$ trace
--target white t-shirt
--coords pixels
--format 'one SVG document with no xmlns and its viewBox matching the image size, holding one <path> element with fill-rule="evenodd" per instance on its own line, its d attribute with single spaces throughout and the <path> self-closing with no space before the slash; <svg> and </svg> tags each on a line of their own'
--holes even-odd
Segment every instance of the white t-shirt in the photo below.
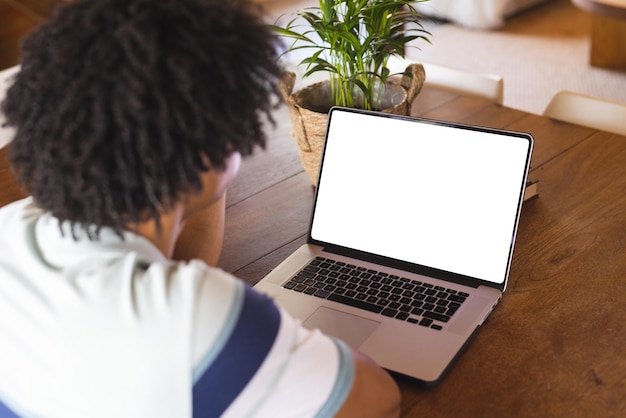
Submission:
<svg viewBox="0 0 626 418">
<path fill-rule="evenodd" d="M 333 416 L 349 394 L 354 376 L 353 358 L 346 345 L 319 332 L 306 330 L 270 300 L 227 273 L 198 261 L 182 263 L 167 260 L 149 241 L 135 234 L 125 232 L 123 240 L 109 229 L 102 229 L 99 241 L 90 241 L 83 230 L 76 231 L 77 240 L 73 239 L 68 225 L 64 224 L 62 234 L 57 219 L 37 208 L 30 198 L 0 208 L 0 401 L 0 416 L 83 418 L 88 417 L 236 417 Z"/>
</svg>

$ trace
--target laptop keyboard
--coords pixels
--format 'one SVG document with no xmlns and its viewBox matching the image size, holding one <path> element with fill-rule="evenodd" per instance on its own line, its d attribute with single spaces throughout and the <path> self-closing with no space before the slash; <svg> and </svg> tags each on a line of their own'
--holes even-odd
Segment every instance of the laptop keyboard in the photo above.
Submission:
<svg viewBox="0 0 626 418">
<path fill-rule="evenodd" d="M 437 330 L 441 330 L 470 294 L 463 292 L 369 269 L 321 257 L 317 257 L 282 286 L 285 288 L 326 299 Z"/>
</svg>

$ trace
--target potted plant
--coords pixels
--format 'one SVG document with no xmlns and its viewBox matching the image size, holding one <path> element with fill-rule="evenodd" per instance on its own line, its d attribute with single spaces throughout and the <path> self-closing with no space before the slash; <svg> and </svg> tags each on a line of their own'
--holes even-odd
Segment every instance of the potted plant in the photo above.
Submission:
<svg viewBox="0 0 626 418">
<path fill-rule="evenodd" d="M 326 81 L 314 84 L 294 93 L 295 77 L 294 72 L 285 72 L 281 82 L 282 93 L 289 107 L 294 135 L 297 139 L 303 164 L 314 185 L 316 184 L 327 121 L 327 112 L 333 105 L 370 109 L 399 114 L 408 114 L 413 99 L 421 89 L 425 76 L 423 67 L 418 64 L 410 65 L 402 74 L 394 74 L 386 67 L 391 56 L 403 57 L 408 43 L 417 39 L 428 41 L 429 34 L 421 24 L 419 14 L 412 4 L 428 0 L 319 0 L 319 6 L 302 9 L 284 26 L 270 25 L 274 31 L 292 41 L 283 54 L 299 51 L 309 52 L 298 64 L 305 68 L 303 79 L 320 72 L 325 72 L 329 76 Z"/>
</svg>

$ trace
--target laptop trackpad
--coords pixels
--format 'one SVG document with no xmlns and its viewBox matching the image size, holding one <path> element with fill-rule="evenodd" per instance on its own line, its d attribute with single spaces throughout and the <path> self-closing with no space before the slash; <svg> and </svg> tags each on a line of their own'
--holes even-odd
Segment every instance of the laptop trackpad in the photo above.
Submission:
<svg viewBox="0 0 626 418">
<path fill-rule="evenodd" d="M 303 322 L 304 326 L 309 329 L 313 329 L 317 328 L 326 334 L 336 337 L 342 340 L 352 347 L 357 348 L 365 341 L 381 323 L 328 308 L 324 307 L 319 307 L 310 317 Z"/>
</svg>

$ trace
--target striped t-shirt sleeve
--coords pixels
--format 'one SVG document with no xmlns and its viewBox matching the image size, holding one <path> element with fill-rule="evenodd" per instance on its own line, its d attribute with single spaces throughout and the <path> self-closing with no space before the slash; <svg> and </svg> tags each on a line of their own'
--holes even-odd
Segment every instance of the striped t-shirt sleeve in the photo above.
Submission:
<svg viewBox="0 0 626 418">
<path fill-rule="evenodd" d="M 354 377 L 354 364 L 350 349 L 343 343 L 315 331 L 306 330 L 299 323 L 277 307 L 270 298 L 242 284 L 237 290 L 221 333 L 194 369 L 193 417 L 242 416 L 292 416 L 296 417 L 317 416 L 333 416 L 345 401 L 351 388 Z"/>
<path fill-rule="evenodd" d="M 211 363 L 202 365 L 203 370 L 194 372 L 193 407 L 194 417 L 215 417 L 220 416 L 245 387 L 260 367 L 272 346 L 277 335 L 280 324 L 280 314 L 277 308 L 269 298 L 254 291 L 246 286 L 239 286 L 232 307 L 229 319 L 237 319 L 228 323 L 223 332 L 230 335 L 222 339 L 223 345 Z"/>
<path fill-rule="evenodd" d="M 19 418 L 19 417 L 14 411 L 10 409 L 4 404 L 0 400 L 0 418 Z"/>
</svg>

